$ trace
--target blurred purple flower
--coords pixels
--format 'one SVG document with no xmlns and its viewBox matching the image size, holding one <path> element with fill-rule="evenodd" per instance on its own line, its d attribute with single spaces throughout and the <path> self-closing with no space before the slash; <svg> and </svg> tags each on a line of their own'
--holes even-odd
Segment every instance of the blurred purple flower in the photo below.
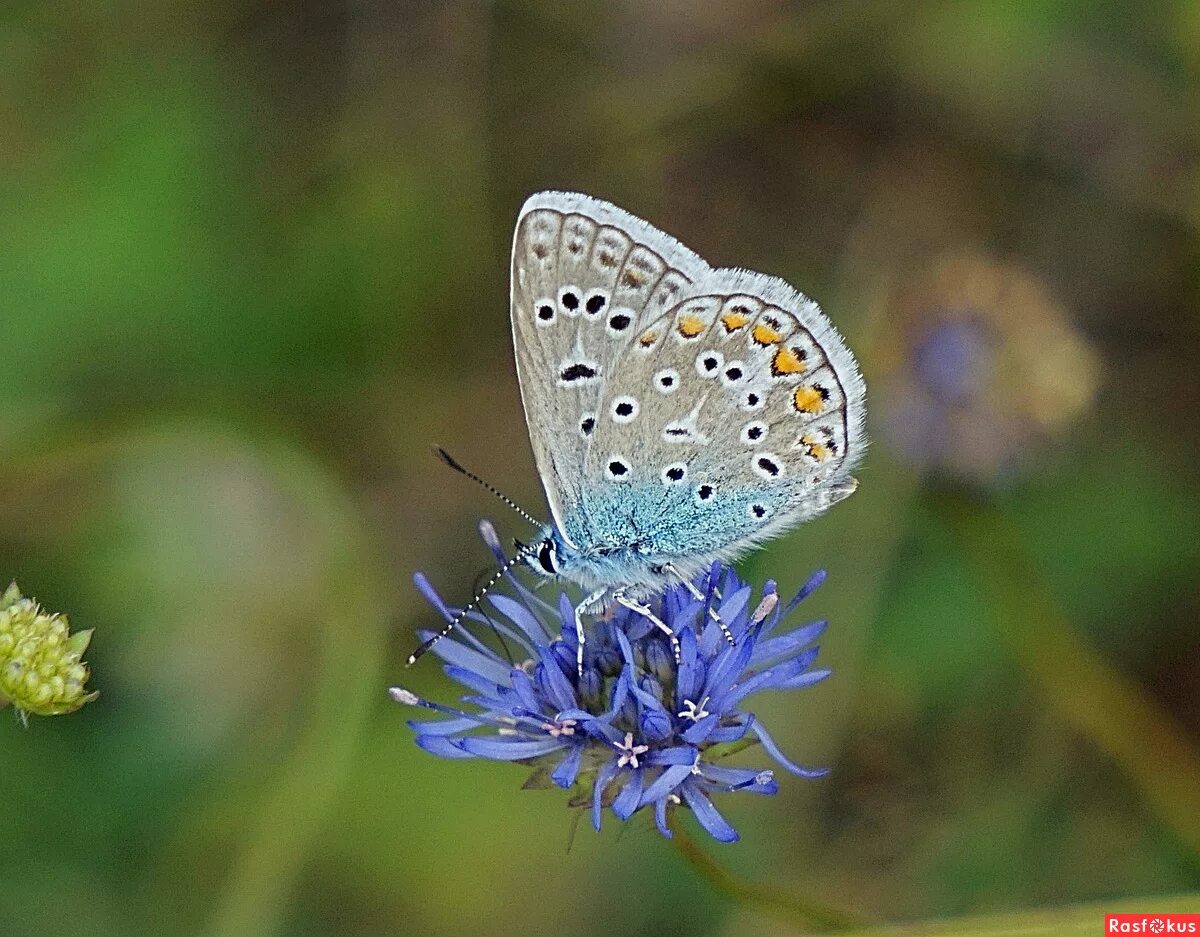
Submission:
<svg viewBox="0 0 1200 937">
<path fill-rule="evenodd" d="M 881 437 L 906 461 L 921 469 L 987 485 L 1003 480 L 1039 457 L 1046 443 L 1089 407 L 1097 386 L 1100 366 L 1097 355 L 1041 280 L 1025 270 L 980 256 L 941 257 L 929 270 L 915 272 L 889 305 L 879 356 L 884 365 L 880 381 Z"/>
<path fill-rule="evenodd" d="M 722 765 L 722 757 L 756 739 L 782 768 L 802 777 L 815 779 L 827 771 L 803 768 L 786 758 L 746 705 L 760 691 L 798 689 L 821 681 L 830 671 L 810 669 L 819 649 L 810 644 L 826 629 L 824 620 L 777 634 L 781 621 L 824 580 L 824 571 L 816 573 L 786 606 L 780 606 L 773 582 L 767 581 L 759 604 L 751 607 L 751 588 L 730 568 L 717 564 L 694 582 L 708 601 L 696 600 L 682 584 L 647 602 L 679 638 L 680 658 L 677 663 L 667 638 L 645 618 L 624 608 L 593 624 L 586 645 L 583 678 L 576 677 L 576 642 L 572 604 L 563 594 L 556 610 L 510 576 L 515 595 L 489 595 L 493 615 L 470 614 L 470 622 L 492 625 L 525 659 L 514 665 L 462 628 L 433 646 L 448 675 L 469 690 L 462 709 L 431 702 L 397 686 L 390 691 L 395 701 L 440 712 L 449 718 L 411 722 L 418 746 L 435 755 L 451 759 L 482 758 L 537 766 L 527 788 L 545 781 L 581 792 L 571 803 L 590 804 L 593 824 L 599 831 L 604 806 L 624 821 L 643 808 L 652 808 L 659 831 L 670 838 L 669 813 L 687 808 L 716 840 L 732 843 L 739 835 L 714 806 L 711 795 L 735 791 L 772 795 L 778 790 L 772 771 Z M 416 585 L 441 615 L 454 615 L 420 573 Z M 708 612 L 713 607 L 735 637 L 731 647 Z M 489 524 L 482 531 L 494 551 L 500 547 Z"/>
</svg>

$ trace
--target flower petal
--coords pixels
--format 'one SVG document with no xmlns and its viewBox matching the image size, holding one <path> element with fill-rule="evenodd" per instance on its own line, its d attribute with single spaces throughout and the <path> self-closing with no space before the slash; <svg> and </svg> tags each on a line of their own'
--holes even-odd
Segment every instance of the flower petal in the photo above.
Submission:
<svg viewBox="0 0 1200 937">
<path fill-rule="evenodd" d="M 540 663 L 536 669 L 537 682 L 541 690 L 551 702 L 555 708 L 560 710 L 577 707 L 577 700 L 572 686 L 568 681 L 553 653 L 547 647 L 539 648 Z"/>
<path fill-rule="evenodd" d="M 559 763 L 551 774 L 551 779 L 559 786 L 563 788 L 570 788 L 575 783 L 580 767 L 584 746 L 578 744 L 573 747 L 566 757 Z"/>
<path fill-rule="evenodd" d="M 614 758 L 601 767 L 594 784 L 592 810 L 592 820 L 594 828 L 598 831 L 601 829 L 602 799 L 604 791 L 616 773 L 617 769 L 617 759 Z"/>
<path fill-rule="evenodd" d="M 761 724 L 756 721 L 749 727 L 757 735 L 766 750 L 776 761 L 793 774 L 810 779 L 818 778 L 828 774 L 828 768 L 816 769 L 806 769 L 794 763 L 785 756 Z"/>
<path fill-rule="evenodd" d="M 629 778 L 613 803 L 612 808 L 615 814 L 623 821 L 627 820 L 640 806 L 644 782 L 644 770 L 640 768 L 632 770 Z"/>
<path fill-rule="evenodd" d="M 748 666 L 757 666 L 792 653 L 813 641 L 823 633 L 827 626 L 827 621 L 821 620 L 799 628 L 777 637 L 758 641 Z"/>
<path fill-rule="evenodd" d="M 689 764 L 673 765 L 665 769 L 653 783 L 645 789 L 641 799 L 643 805 L 663 799 L 672 792 L 692 774 L 692 766 Z"/>
<path fill-rule="evenodd" d="M 685 784 L 681 789 L 684 800 L 693 811 L 701 824 L 712 837 L 721 842 L 731 843 L 739 840 L 739 835 L 733 827 L 725 820 L 705 794 L 698 789 L 694 784 Z"/>
<path fill-rule="evenodd" d="M 415 744 L 423 750 L 440 757 L 454 759 L 469 759 L 475 756 L 459 747 L 458 740 L 450 739 L 442 736 L 426 735 L 418 735 L 414 740 Z"/>
<path fill-rule="evenodd" d="M 463 667 L 491 680 L 498 685 L 507 685 L 510 665 L 496 656 L 487 656 L 483 653 L 466 647 L 451 637 L 446 637 L 433 644 L 429 651 L 446 662 Z M 423 642 L 433 636 L 433 632 L 422 630 L 417 634 Z"/>
<path fill-rule="evenodd" d="M 655 802 L 654 807 L 655 821 L 658 829 L 662 836 L 668 839 L 674 838 L 667 822 L 667 800 L 665 797 Z"/>
<path fill-rule="evenodd" d="M 495 737 L 479 736 L 471 736 L 458 740 L 462 749 L 470 753 L 495 760 L 518 760 L 540 756 L 565 747 L 568 743 L 560 738 L 547 737 L 542 739 L 520 740 L 503 740 Z"/>
<path fill-rule="evenodd" d="M 406 724 L 420 735 L 429 736 L 449 736 L 479 728 L 481 723 L 476 719 L 470 718 L 451 718 L 453 719 L 429 720 L 409 720 Z"/>
</svg>

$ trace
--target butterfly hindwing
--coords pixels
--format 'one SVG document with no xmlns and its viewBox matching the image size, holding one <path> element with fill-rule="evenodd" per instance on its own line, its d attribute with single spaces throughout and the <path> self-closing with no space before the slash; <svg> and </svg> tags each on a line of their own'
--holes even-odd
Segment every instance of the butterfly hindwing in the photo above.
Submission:
<svg viewBox="0 0 1200 937">
<path fill-rule="evenodd" d="M 656 547 L 683 560 L 700 551 L 728 556 L 817 514 L 853 489 L 850 472 L 863 452 L 864 386 L 851 353 L 815 303 L 779 279 L 745 271 L 717 270 L 695 284 L 693 293 L 641 329 L 625 347 L 597 401 L 597 425 L 582 469 L 584 510 L 591 498 L 603 502 L 605 486 L 628 484 L 644 501 L 647 490 L 662 499 L 651 537 Z"/>
<path fill-rule="evenodd" d="M 534 454 L 558 528 L 562 529 L 564 516 L 579 507 L 584 486 L 583 467 L 600 421 L 597 407 L 632 337 L 643 332 L 646 324 L 660 318 L 712 270 L 698 256 L 649 224 L 609 204 L 582 195 L 548 192 L 532 196 L 522 208 L 513 242 L 511 311 L 517 367 Z"/>
</svg>

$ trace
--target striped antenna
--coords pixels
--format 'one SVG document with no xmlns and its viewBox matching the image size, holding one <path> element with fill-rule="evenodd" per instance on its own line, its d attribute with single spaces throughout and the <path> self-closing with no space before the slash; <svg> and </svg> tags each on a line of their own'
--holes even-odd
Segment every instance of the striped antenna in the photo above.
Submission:
<svg viewBox="0 0 1200 937">
<path fill-rule="evenodd" d="M 538 527 L 543 527 L 544 523 L 538 520 L 518 505 L 509 497 L 485 480 L 468 470 L 453 458 L 447 451 L 440 447 L 435 447 L 440 458 L 450 467 L 480 485 L 503 502 L 511 509 L 530 523 Z"/>
<path fill-rule="evenodd" d="M 493 586 L 519 562 L 536 551 L 526 546 L 520 550 L 512 557 L 507 560 L 473 597 L 469 603 L 458 612 L 440 631 L 423 642 L 408 658 L 405 667 L 411 666 L 440 640 L 450 634 L 479 604 Z"/>
</svg>

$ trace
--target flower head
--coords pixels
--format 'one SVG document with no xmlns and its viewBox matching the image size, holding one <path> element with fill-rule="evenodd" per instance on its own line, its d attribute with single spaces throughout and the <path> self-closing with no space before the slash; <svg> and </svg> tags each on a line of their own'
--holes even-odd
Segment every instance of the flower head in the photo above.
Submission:
<svg viewBox="0 0 1200 937">
<path fill-rule="evenodd" d="M 577 676 L 574 610 L 565 594 L 553 608 L 510 576 L 514 595 L 490 594 L 491 615 L 468 614 L 467 621 L 494 627 L 510 649 L 520 648 L 510 661 L 462 627 L 433 646 L 448 676 L 468 689 L 461 708 L 442 705 L 396 687 L 390 692 L 395 701 L 441 713 L 449 718 L 411 721 L 418 746 L 438 756 L 455 759 L 484 758 L 536 766 L 528 787 L 544 780 L 579 791 L 572 804 L 590 804 L 593 824 L 599 830 L 605 806 L 624 821 L 643 808 L 652 809 L 660 832 L 670 838 L 669 812 L 687 808 L 717 840 L 731 842 L 739 836 L 713 805 L 712 795 L 734 791 L 773 795 L 778 788 L 772 771 L 725 765 L 724 757 L 756 740 L 785 770 L 810 779 L 826 772 L 803 768 L 786 758 L 746 705 L 758 691 L 797 689 L 821 681 L 830 671 L 810 669 L 818 653 L 812 643 L 826 627 L 823 621 L 778 634 L 781 621 L 824 580 L 824 572 L 816 573 L 789 604 L 781 608 L 772 582 L 766 583 L 760 603 L 751 604 L 751 588 L 730 568 L 717 564 L 693 583 L 706 598 L 697 600 L 683 583 L 647 603 L 679 639 L 678 661 L 667 637 L 644 616 L 622 607 L 592 622 L 585 643 L 583 677 Z M 420 573 L 416 585 L 441 615 L 454 615 Z M 734 637 L 730 645 L 708 609 L 714 610 Z M 489 524 L 480 525 L 493 551 L 500 547 Z"/>
<path fill-rule="evenodd" d="M 96 698 L 98 693 L 86 693 L 84 687 L 89 676 L 88 666 L 81 660 L 93 636 L 90 630 L 71 634 L 66 616 L 44 613 L 34 601 L 23 596 L 14 582 L 0 597 L 0 708 L 11 702 L 22 715 L 29 713 L 46 716 L 70 713 Z"/>
<path fill-rule="evenodd" d="M 1042 281 L 1024 269 L 980 256 L 948 256 L 905 279 L 889 307 L 882 336 L 882 438 L 903 458 L 922 470 L 985 484 L 1002 481 L 1027 464 L 1034 463 L 1044 445 L 1087 409 L 1096 391 L 1100 366 L 1098 356 Z"/>
</svg>

